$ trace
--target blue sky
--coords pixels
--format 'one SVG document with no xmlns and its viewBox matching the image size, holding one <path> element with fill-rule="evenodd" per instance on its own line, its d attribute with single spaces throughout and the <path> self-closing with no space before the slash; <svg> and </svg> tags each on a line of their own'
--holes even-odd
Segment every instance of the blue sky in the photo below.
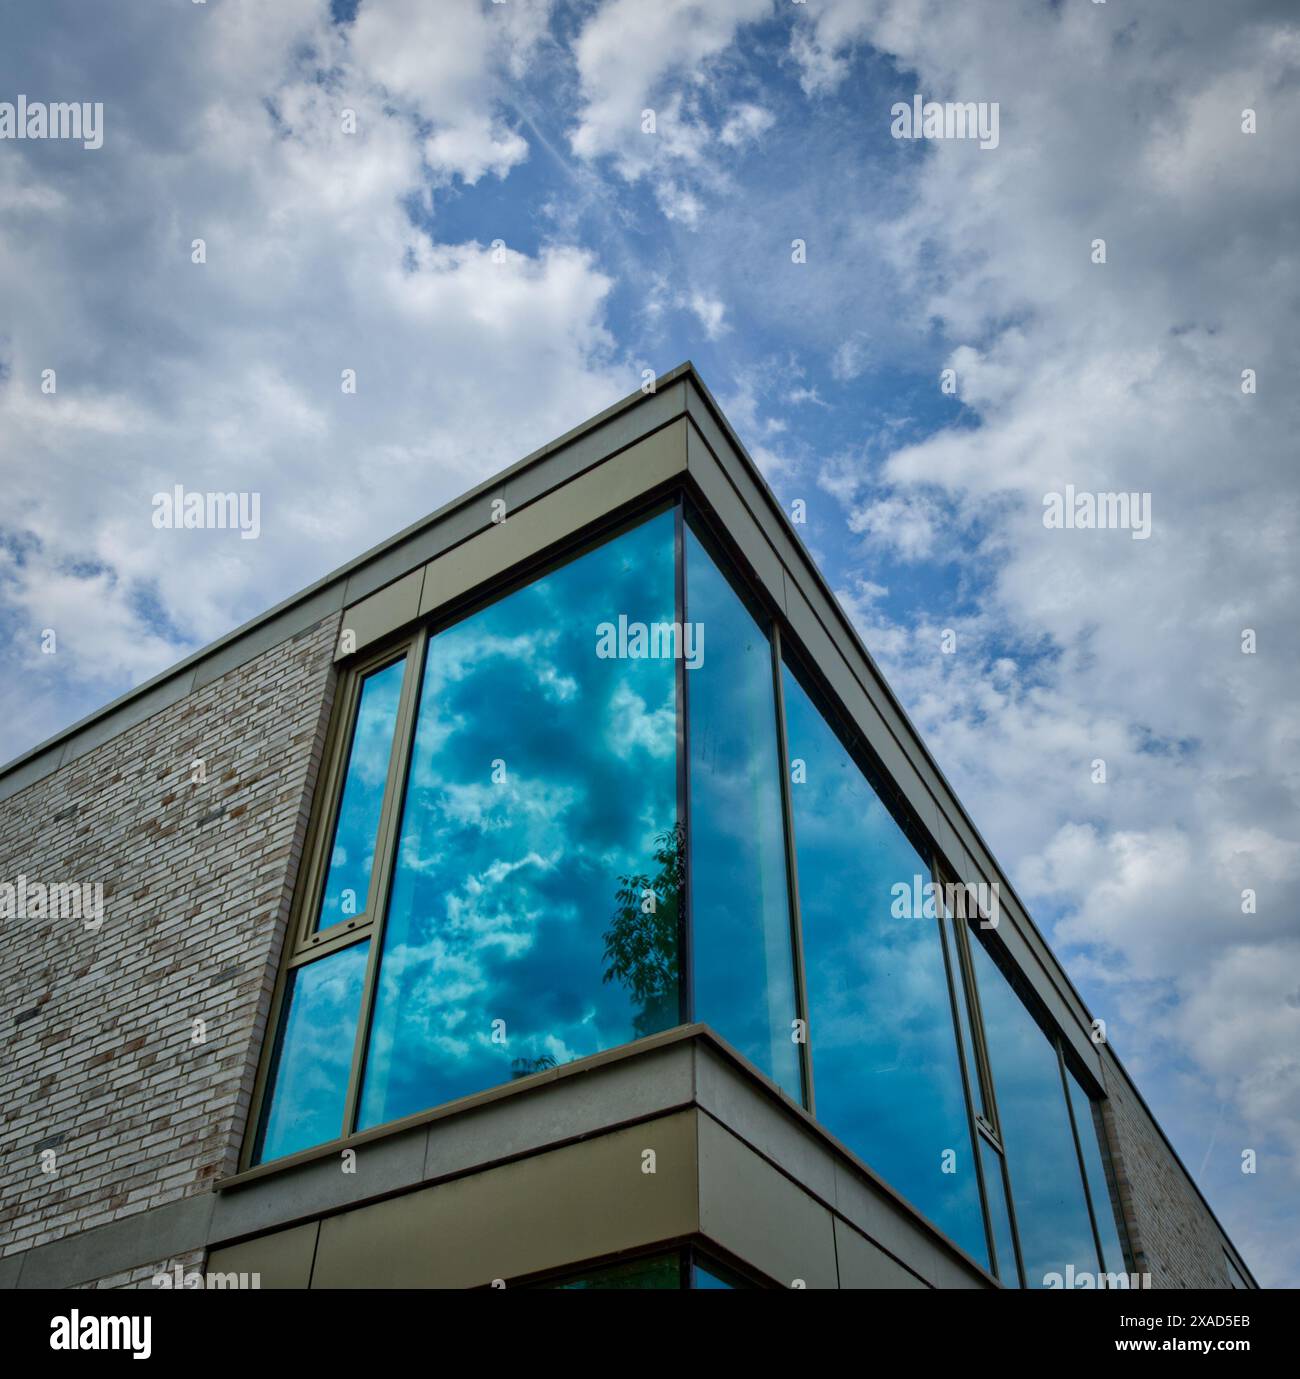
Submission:
<svg viewBox="0 0 1300 1379">
<path fill-rule="evenodd" d="M 0 143 L 0 655 L 4 671 L 0 758 L 17 754 L 636 388 L 642 373 L 693 358 L 783 502 L 807 504 L 806 541 L 981 830 L 1063 958 L 1191 1170 L 1262 1280 L 1300 1282 L 1300 942 L 1291 897 L 1299 874 L 1295 456 L 1300 24 L 1287 3 L 910 0 L 593 0 L 583 3 L 380 0 L 81 5 L 55 0 L 14 14 L 0 59 L 0 99 L 104 101 L 104 147 L 42 141 Z M 261 493 L 262 536 L 153 529 L 151 497 L 175 486 Z M 999 102 L 999 145 L 892 139 L 890 105 L 919 91 L 933 99 Z M 1041 500 L 1065 487 L 1150 493 L 1153 532 L 1045 530 Z"/>
</svg>

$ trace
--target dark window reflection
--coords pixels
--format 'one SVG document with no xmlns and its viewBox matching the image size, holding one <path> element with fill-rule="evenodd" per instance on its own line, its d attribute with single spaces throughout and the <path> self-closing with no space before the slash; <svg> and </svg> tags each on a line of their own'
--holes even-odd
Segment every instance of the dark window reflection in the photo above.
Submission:
<svg viewBox="0 0 1300 1379">
<path fill-rule="evenodd" d="M 671 624 L 674 619 L 674 513 L 665 512 L 451 627 L 429 643 L 376 996 L 359 1123 L 370 1127 L 654 1032 L 679 1022 L 678 908 L 683 864 L 676 795 L 676 660 L 647 654 L 645 639 L 608 637 L 597 655 L 600 625 Z"/>
<path fill-rule="evenodd" d="M 980 1136 L 986 1194 L 996 1253 L 996 1274 L 1006 1287 L 1021 1287 L 1015 1255 L 1009 1209 L 1001 1155 Z"/>
<path fill-rule="evenodd" d="M 1067 1081 L 1078 1135 L 1087 1174 L 1089 1191 L 1102 1248 L 1105 1272 L 1118 1274 L 1126 1272 L 1127 1266 L 1117 1223 L 1115 1198 L 1102 1156 L 1103 1128 L 1100 1106 L 1086 1093 L 1073 1074 L 1067 1070 Z"/>
<path fill-rule="evenodd" d="M 269 1161 L 337 1138 L 344 1132 L 343 1118 L 369 943 L 367 939 L 290 971 L 284 1000 L 281 1042 L 270 1073 L 270 1088 L 258 1161 Z"/>
<path fill-rule="evenodd" d="M 956 1003 L 961 1027 L 961 1041 L 972 1105 L 976 1114 L 987 1117 L 975 1043 L 973 1024 L 962 968 L 961 937 L 954 927 L 956 923 L 945 906 L 943 924 L 944 940 L 957 997 Z"/>
<path fill-rule="evenodd" d="M 577 1275 L 536 1285 L 541 1288 L 570 1290 L 585 1289 L 679 1289 L 681 1285 L 681 1261 L 677 1254 L 639 1259 L 590 1271 Z"/>
<path fill-rule="evenodd" d="M 931 878 L 930 866 L 914 848 L 788 667 L 784 682 L 816 1108 L 817 1119 L 974 1258 L 987 1266 L 988 1255 L 938 920 L 934 912 L 915 914 L 914 897 Z"/>
<path fill-rule="evenodd" d="M 405 666 L 404 658 L 368 676 L 362 685 L 317 928 L 322 929 L 365 912 L 378 829 Z"/>
<path fill-rule="evenodd" d="M 1026 1287 L 1041 1288 L 1050 1273 L 1065 1277 L 1067 1266 L 1095 1275 L 1098 1264 L 1056 1050 L 981 943 L 973 940 L 971 946 L 999 1117 L 1024 1265 Z"/>
<path fill-rule="evenodd" d="M 708 1023 L 798 1101 L 803 1102 L 798 1048 L 791 1039 L 796 1012 L 771 648 L 768 638 L 693 533 L 686 536 L 687 617 L 703 627 L 705 652 L 701 666 L 686 673 L 690 721 L 690 807 L 695 1019 Z"/>
</svg>

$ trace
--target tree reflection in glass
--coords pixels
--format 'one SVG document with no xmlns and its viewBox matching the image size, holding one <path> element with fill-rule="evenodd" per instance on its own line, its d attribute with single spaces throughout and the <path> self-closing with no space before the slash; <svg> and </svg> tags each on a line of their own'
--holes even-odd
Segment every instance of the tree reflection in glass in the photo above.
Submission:
<svg viewBox="0 0 1300 1379">
<path fill-rule="evenodd" d="M 674 513 L 663 512 L 430 638 L 368 1046 L 358 1126 L 372 1126 L 632 1040 L 678 1022 L 675 898 L 664 889 L 654 925 L 644 931 L 610 921 L 610 895 L 630 878 L 663 878 L 663 838 L 677 820 L 677 664 L 672 658 L 597 656 L 599 624 L 620 620 L 673 623 L 675 617 Z"/>
</svg>

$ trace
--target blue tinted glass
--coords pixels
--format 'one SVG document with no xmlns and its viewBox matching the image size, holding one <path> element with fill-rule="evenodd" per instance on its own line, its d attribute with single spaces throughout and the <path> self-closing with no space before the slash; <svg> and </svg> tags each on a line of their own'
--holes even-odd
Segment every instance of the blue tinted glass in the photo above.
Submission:
<svg viewBox="0 0 1300 1379">
<path fill-rule="evenodd" d="M 317 928 L 323 929 L 365 911 L 382 804 L 405 665 L 404 658 L 368 676 L 362 685 Z"/>
<path fill-rule="evenodd" d="M 931 878 L 929 865 L 916 851 L 788 668 L 784 680 L 816 1110 L 817 1119 L 976 1260 L 987 1266 L 988 1255 L 939 926 L 931 898 L 928 916 L 913 900 Z"/>
<path fill-rule="evenodd" d="M 579 1290 L 644 1289 L 677 1289 L 681 1287 L 681 1268 L 679 1256 L 674 1254 L 648 1259 L 640 1259 L 603 1268 L 557 1281 L 550 1281 L 537 1286 L 548 1289 Z"/>
<path fill-rule="evenodd" d="M 284 1003 L 283 1035 L 271 1072 L 259 1162 L 272 1160 L 337 1138 L 344 1133 L 343 1118 L 369 943 L 367 939 L 290 971 Z"/>
<path fill-rule="evenodd" d="M 1048 1274 L 1066 1275 L 1067 1266 L 1091 1274 L 1097 1273 L 1097 1259 L 1056 1050 L 982 945 L 973 939 L 971 944 L 993 1083 L 1015 1210 L 1027 1287 L 1045 1287 Z"/>
<path fill-rule="evenodd" d="M 987 1116 L 983 1102 L 983 1091 L 979 1073 L 969 1004 L 962 972 L 960 944 L 960 937 L 955 930 L 951 918 L 944 918 L 944 936 L 954 985 L 958 991 L 957 1006 L 961 1027 L 961 1041 L 972 1105 L 977 1113 Z"/>
<path fill-rule="evenodd" d="M 995 1271 L 1005 1287 L 1020 1287 L 1020 1282 L 1015 1256 L 1011 1225 L 1001 1156 L 980 1136 L 985 1188 L 997 1257 Z"/>
<path fill-rule="evenodd" d="M 693 1287 L 697 1289 L 732 1290 L 734 1285 L 717 1276 L 704 1266 L 697 1263 L 694 1267 Z"/>
<path fill-rule="evenodd" d="M 1102 1248 L 1105 1272 L 1123 1274 L 1127 1268 L 1117 1223 L 1116 1203 L 1102 1157 L 1101 1138 L 1104 1132 L 1100 1117 L 1100 1108 L 1084 1090 L 1072 1073 L 1067 1070 L 1067 1081 L 1074 1113 L 1076 1127 L 1087 1174 L 1089 1191 Z"/>
<path fill-rule="evenodd" d="M 679 1022 L 678 905 L 683 866 L 676 798 L 676 665 L 665 638 L 646 636 L 647 624 L 672 624 L 675 604 L 674 513 L 666 511 L 430 639 L 384 938 L 360 1116 L 361 1126 L 375 1125 L 656 1032 Z"/>
<path fill-rule="evenodd" d="M 688 670 L 687 695 L 690 718 L 690 856 L 694 954 L 694 1019 L 706 1022 L 802 1104 L 798 1047 L 791 1039 L 796 1012 L 771 648 L 767 637 L 691 531 L 686 537 L 687 617 L 701 631 L 705 653 L 699 667 Z"/>
</svg>

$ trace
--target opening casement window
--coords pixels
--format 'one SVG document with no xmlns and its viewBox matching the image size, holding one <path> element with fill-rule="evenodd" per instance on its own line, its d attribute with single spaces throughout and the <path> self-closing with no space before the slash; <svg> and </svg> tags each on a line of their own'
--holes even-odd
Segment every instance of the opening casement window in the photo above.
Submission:
<svg viewBox="0 0 1300 1379">
<path fill-rule="evenodd" d="M 694 1020 L 707 1023 L 780 1091 L 1004 1286 L 1050 1287 L 1056 1273 L 1122 1274 L 1128 1262 L 1097 1088 L 980 917 L 911 903 L 927 883 L 953 879 L 926 830 L 705 511 L 681 495 L 639 510 L 343 668 L 257 1094 L 247 1164 L 280 1160 Z"/>
</svg>

